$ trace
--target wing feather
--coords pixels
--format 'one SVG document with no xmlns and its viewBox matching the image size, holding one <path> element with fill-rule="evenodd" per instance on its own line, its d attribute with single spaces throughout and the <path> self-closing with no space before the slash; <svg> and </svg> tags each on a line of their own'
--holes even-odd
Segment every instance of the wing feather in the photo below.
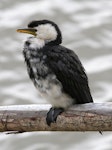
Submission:
<svg viewBox="0 0 112 150">
<path fill-rule="evenodd" d="M 46 62 L 48 66 L 54 73 L 57 77 L 58 80 L 62 83 L 63 91 L 64 92 L 71 96 L 77 104 L 81 104 L 86 103 L 93 102 L 93 101 L 88 84 L 88 79 L 86 75 L 85 71 L 77 55 L 72 51 L 62 46 L 54 46 L 51 50 L 51 47 L 47 47 L 47 50 L 44 50 L 44 51 L 46 54 L 47 55 Z"/>
</svg>

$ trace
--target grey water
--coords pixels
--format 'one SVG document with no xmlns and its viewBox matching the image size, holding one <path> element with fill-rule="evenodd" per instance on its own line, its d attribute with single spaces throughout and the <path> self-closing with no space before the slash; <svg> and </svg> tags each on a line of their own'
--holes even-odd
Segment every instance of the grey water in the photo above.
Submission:
<svg viewBox="0 0 112 150">
<path fill-rule="evenodd" d="M 88 75 L 91 91 L 95 102 L 112 102 L 112 0 L 31 0 L 21 0 L 17 1 L 13 0 L 0 0 L 0 105 L 4 105 L 35 104 L 43 104 L 47 102 L 45 100 L 38 96 L 37 92 L 33 85 L 29 79 L 27 74 L 22 53 L 23 44 L 28 35 L 21 35 L 15 30 L 22 27 L 26 27 L 30 20 L 48 19 L 54 21 L 58 24 L 62 32 L 63 36 L 63 45 L 73 50 L 77 53 L 81 60 L 85 68 Z M 98 132 L 34 132 L 32 133 L 26 133 L 15 135 L 6 135 L 2 133 L 0 135 L 0 150 L 48 150 L 75 150 L 112 150 L 112 136 L 111 132 L 104 132 L 102 137 Z"/>
</svg>

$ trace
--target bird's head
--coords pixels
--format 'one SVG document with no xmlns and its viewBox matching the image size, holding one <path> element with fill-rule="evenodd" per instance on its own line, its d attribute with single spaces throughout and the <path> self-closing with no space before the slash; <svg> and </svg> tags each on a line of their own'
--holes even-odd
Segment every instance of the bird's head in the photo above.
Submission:
<svg viewBox="0 0 112 150">
<path fill-rule="evenodd" d="M 41 20 L 37 21 L 33 21 L 28 24 L 28 28 L 22 29 L 18 29 L 17 32 L 26 33 L 33 35 L 34 37 L 39 39 L 41 40 L 45 40 L 43 41 L 47 44 L 54 44 L 58 45 L 56 44 L 61 44 L 62 40 L 61 32 L 59 28 L 54 22 L 47 20 Z"/>
</svg>

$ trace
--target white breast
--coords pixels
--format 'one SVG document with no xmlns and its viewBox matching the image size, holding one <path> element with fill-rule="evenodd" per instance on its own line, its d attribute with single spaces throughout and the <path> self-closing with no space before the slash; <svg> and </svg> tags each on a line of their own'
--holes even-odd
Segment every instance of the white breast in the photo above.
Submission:
<svg viewBox="0 0 112 150">
<path fill-rule="evenodd" d="M 74 101 L 69 95 L 63 92 L 62 87 L 63 89 L 61 82 L 56 78 L 55 74 L 51 73 L 50 69 L 44 64 L 44 58 L 42 60 L 38 57 L 34 58 L 32 58 L 31 53 L 32 53 L 29 49 L 29 52 L 26 48 L 26 52 L 27 58 L 29 58 L 30 67 L 32 68 L 33 73 L 34 77 L 32 78 L 31 78 L 34 83 L 34 84 L 36 87 L 41 96 L 45 98 L 50 104 L 52 104 L 53 107 L 59 107 L 66 108 L 70 106 Z M 28 66 L 28 71 L 30 75 L 30 71 L 31 71 L 29 67 Z M 42 57 L 47 57 L 48 56 L 44 56 Z M 37 51 L 36 52 L 37 54 Z"/>
<path fill-rule="evenodd" d="M 66 94 L 62 92 L 62 87 L 60 83 L 58 84 L 54 84 L 56 83 L 53 80 L 55 80 L 56 80 L 56 77 L 53 75 L 54 76 L 49 78 L 48 76 L 46 79 L 40 80 L 36 80 L 37 84 L 37 86 L 36 86 L 41 96 L 45 98 L 47 101 L 51 103 L 53 107 L 59 107 L 66 108 L 70 106 L 71 104 L 72 106 L 73 100 L 70 96 L 69 96 Z M 53 77 L 54 79 L 52 80 L 52 79 Z M 38 86 L 39 85 L 41 86 Z"/>
</svg>

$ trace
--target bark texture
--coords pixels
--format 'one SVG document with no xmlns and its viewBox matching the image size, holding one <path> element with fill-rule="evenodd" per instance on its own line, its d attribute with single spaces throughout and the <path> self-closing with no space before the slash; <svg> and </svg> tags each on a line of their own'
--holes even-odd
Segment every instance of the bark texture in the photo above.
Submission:
<svg viewBox="0 0 112 150">
<path fill-rule="evenodd" d="M 112 103 L 108 102 L 109 103 L 91 103 L 80 105 L 75 105 L 74 107 L 70 108 L 65 112 L 58 116 L 57 121 L 56 123 L 52 123 L 50 127 L 46 124 L 46 115 L 48 111 L 51 106 L 49 105 L 30 105 L 2 106 L 0 108 L 0 132 L 13 131 L 23 132 L 38 131 L 112 131 Z"/>
</svg>

